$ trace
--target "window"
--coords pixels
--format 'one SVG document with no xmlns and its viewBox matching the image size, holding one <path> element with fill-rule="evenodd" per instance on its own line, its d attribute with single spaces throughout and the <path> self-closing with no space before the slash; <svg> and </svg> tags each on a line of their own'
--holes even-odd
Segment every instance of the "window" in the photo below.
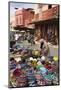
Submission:
<svg viewBox="0 0 61 90">
<path fill-rule="evenodd" d="M 19 19 L 19 24 L 21 24 L 21 15 Z"/>
<path fill-rule="evenodd" d="M 52 5 L 48 5 L 48 9 L 51 9 L 52 7 Z"/>
<path fill-rule="evenodd" d="M 18 25 L 18 17 L 16 15 L 16 25 Z"/>
</svg>

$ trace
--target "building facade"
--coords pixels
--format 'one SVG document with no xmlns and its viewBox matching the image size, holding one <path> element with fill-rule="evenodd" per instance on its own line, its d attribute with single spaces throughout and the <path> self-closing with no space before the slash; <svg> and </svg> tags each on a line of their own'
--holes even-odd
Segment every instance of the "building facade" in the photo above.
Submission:
<svg viewBox="0 0 61 90">
<path fill-rule="evenodd" d="M 46 39 L 49 43 L 50 42 L 55 45 L 56 44 L 58 44 L 58 39 L 59 35 L 58 31 L 59 33 L 59 6 L 57 5 L 39 5 L 41 4 L 38 5 L 39 13 L 37 13 L 35 14 L 34 19 L 33 19 L 31 24 L 35 24 L 35 36 L 36 40 L 40 40 L 42 38 Z"/>
<path fill-rule="evenodd" d="M 17 10 L 15 13 L 15 19 L 16 27 L 17 25 L 20 26 L 27 26 L 27 24 L 31 22 L 34 17 L 34 12 L 31 8 L 25 9 L 24 8 L 21 10 Z"/>
</svg>

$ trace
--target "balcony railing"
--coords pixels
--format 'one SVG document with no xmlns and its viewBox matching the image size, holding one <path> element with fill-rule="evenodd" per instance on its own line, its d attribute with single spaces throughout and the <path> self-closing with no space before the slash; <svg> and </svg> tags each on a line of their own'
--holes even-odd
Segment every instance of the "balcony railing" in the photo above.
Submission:
<svg viewBox="0 0 61 90">
<path fill-rule="evenodd" d="M 42 13 L 42 18 L 39 19 L 45 20 L 54 18 L 58 18 L 58 14 L 59 14 L 58 10 L 58 6 L 54 7 L 43 12 Z"/>
<path fill-rule="evenodd" d="M 52 8 L 44 11 L 40 13 L 39 14 L 38 16 L 37 13 L 32 21 L 45 20 L 51 19 L 54 18 L 58 18 L 59 12 L 59 6 L 55 6 L 57 7 L 52 7 Z"/>
</svg>

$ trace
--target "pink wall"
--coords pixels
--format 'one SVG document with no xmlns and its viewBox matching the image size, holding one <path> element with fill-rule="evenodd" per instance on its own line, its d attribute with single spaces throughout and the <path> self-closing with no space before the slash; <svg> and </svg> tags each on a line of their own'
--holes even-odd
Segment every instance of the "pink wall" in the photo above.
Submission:
<svg viewBox="0 0 61 90">
<path fill-rule="evenodd" d="M 15 14 L 15 19 L 16 25 L 27 25 L 29 22 L 30 24 L 30 22 L 34 17 L 34 13 L 30 13 L 32 12 L 25 10 L 27 9 L 21 9 L 23 10 L 16 11 Z"/>
</svg>

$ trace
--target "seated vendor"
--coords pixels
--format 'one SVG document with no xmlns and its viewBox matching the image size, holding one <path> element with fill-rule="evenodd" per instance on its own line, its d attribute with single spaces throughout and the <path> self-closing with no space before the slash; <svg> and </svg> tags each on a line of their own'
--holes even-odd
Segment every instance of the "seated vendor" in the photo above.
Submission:
<svg viewBox="0 0 61 90">
<path fill-rule="evenodd" d="M 40 45 L 41 53 L 44 55 L 48 55 L 49 48 L 46 40 L 42 39 L 40 39 Z"/>
</svg>

